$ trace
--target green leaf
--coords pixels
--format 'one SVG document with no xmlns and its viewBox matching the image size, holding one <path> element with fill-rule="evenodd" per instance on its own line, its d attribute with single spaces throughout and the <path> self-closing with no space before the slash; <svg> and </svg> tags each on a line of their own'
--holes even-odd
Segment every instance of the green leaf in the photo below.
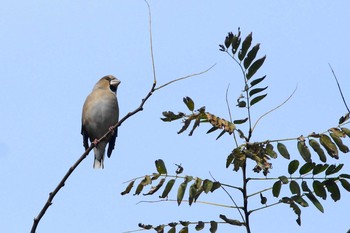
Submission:
<svg viewBox="0 0 350 233">
<path fill-rule="evenodd" d="M 188 227 L 186 227 L 188 226 L 184 227 L 178 232 L 181 233 L 188 233 Z"/>
<path fill-rule="evenodd" d="M 252 40 L 252 33 L 250 33 L 244 40 L 242 44 L 241 49 L 238 54 L 238 58 L 242 61 L 244 58 L 251 44 Z"/>
<path fill-rule="evenodd" d="M 245 123 L 248 119 L 249 118 L 244 118 L 246 119 L 234 120 L 233 123 L 236 124 L 241 124 Z"/>
<path fill-rule="evenodd" d="M 266 94 L 262 95 L 256 97 L 251 100 L 250 105 L 252 106 L 257 103 L 263 99 L 268 95 Z"/>
<path fill-rule="evenodd" d="M 301 187 L 302 185 L 302 190 L 305 192 L 311 192 L 311 191 L 308 186 L 306 181 L 302 181 Z"/>
<path fill-rule="evenodd" d="M 329 165 L 327 164 L 318 164 L 314 167 L 313 171 L 313 175 L 316 175 L 323 172 L 327 169 Z"/>
<path fill-rule="evenodd" d="M 171 227 L 168 232 L 169 233 L 176 233 L 176 228 L 175 227 Z"/>
<path fill-rule="evenodd" d="M 315 194 L 325 200 L 326 200 L 327 196 L 326 190 L 325 189 L 323 183 L 319 182 L 321 181 L 315 180 L 313 182 L 313 187 Z"/>
<path fill-rule="evenodd" d="M 225 134 L 227 132 L 225 130 L 221 130 L 223 131 L 217 136 L 216 140 L 218 140 L 221 136 Z"/>
<path fill-rule="evenodd" d="M 331 197 L 335 202 L 339 200 L 340 200 L 341 196 L 340 191 L 337 185 L 334 180 L 330 179 L 329 179 L 325 181 L 324 184 L 326 187 L 329 193 L 330 192 L 331 193 Z"/>
<path fill-rule="evenodd" d="M 131 190 L 134 184 L 135 180 L 131 181 L 123 192 L 121 192 L 121 196 L 122 195 L 128 194 Z"/>
<path fill-rule="evenodd" d="M 332 174 L 334 174 L 338 172 L 343 168 L 344 164 L 338 164 L 338 166 L 334 169 Z"/>
<path fill-rule="evenodd" d="M 228 49 L 231 45 L 233 41 L 233 37 L 234 37 L 232 32 L 229 32 L 227 37 L 226 35 L 225 42 L 224 43 L 226 48 Z"/>
<path fill-rule="evenodd" d="M 241 33 L 239 28 L 238 27 L 238 31 L 237 35 L 233 35 L 232 46 L 232 53 L 234 54 L 236 53 L 241 41 L 241 36 L 240 38 Z"/>
<path fill-rule="evenodd" d="M 340 151 L 344 152 L 342 153 L 347 153 L 349 152 L 349 148 L 345 145 L 343 143 L 340 137 L 338 136 L 334 133 L 330 133 L 330 135 L 331 137 L 338 147 Z"/>
<path fill-rule="evenodd" d="M 148 193 L 142 195 L 144 195 L 144 196 L 148 195 L 152 195 L 156 192 L 161 188 L 165 181 L 165 178 L 162 178 L 156 186 L 152 187 Z"/>
<path fill-rule="evenodd" d="M 195 226 L 195 230 L 198 231 L 202 230 L 202 228 L 203 230 L 205 225 L 203 221 L 198 221 L 197 225 Z"/>
<path fill-rule="evenodd" d="M 158 233 L 163 233 L 164 231 L 164 225 L 160 225 L 154 228 L 154 230 Z"/>
<path fill-rule="evenodd" d="M 210 192 L 213 192 L 217 189 L 221 187 L 221 183 L 216 181 L 215 182 L 214 181 L 211 189 Z"/>
<path fill-rule="evenodd" d="M 176 222 L 170 222 L 172 223 L 168 223 L 169 228 L 170 227 L 174 227 L 178 225 L 178 223 Z"/>
<path fill-rule="evenodd" d="M 181 184 L 178 189 L 177 197 L 177 201 L 178 205 L 180 205 L 182 201 L 186 190 L 187 184 L 187 182 L 185 181 L 182 183 Z"/>
<path fill-rule="evenodd" d="M 252 87 L 258 84 L 266 78 L 266 75 L 263 76 L 263 77 L 256 79 L 250 82 L 252 83 L 250 83 L 251 87 Z"/>
<path fill-rule="evenodd" d="M 269 87 L 267 86 L 263 88 L 259 88 L 251 89 L 249 92 L 249 96 L 252 97 L 253 95 L 263 91 L 267 89 Z"/>
<path fill-rule="evenodd" d="M 279 178 L 282 183 L 284 184 L 288 184 L 289 183 L 289 179 L 285 176 L 280 176 Z"/>
<path fill-rule="evenodd" d="M 307 207 L 309 206 L 307 202 L 301 197 L 303 196 L 297 195 L 295 196 L 293 196 L 292 199 L 301 206 L 303 207 Z"/>
<path fill-rule="evenodd" d="M 346 189 L 349 193 L 350 191 L 350 184 L 347 180 L 343 179 L 339 179 L 339 180 L 345 190 Z"/>
<path fill-rule="evenodd" d="M 350 112 L 346 114 L 339 119 L 339 125 L 347 121 L 350 117 Z"/>
<path fill-rule="evenodd" d="M 195 194 L 196 196 L 198 190 L 196 186 L 196 183 L 194 183 L 190 186 L 189 193 L 189 205 L 191 206 L 195 197 Z"/>
<path fill-rule="evenodd" d="M 165 122 L 171 122 L 171 121 L 179 119 L 185 116 L 185 114 L 181 112 L 180 112 L 177 114 L 174 113 L 170 111 L 166 111 L 161 114 L 166 117 L 160 119 Z"/>
<path fill-rule="evenodd" d="M 299 152 L 303 159 L 307 162 L 311 162 L 311 154 L 309 150 L 304 141 L 298 141 L 297 146 Z"/>
<path fill-rule="evenodd" d="M 160 198 L 166 198 L 171 190 L 175 182 L 175 179 L 172 179 L 168 181 L 164 190 L 161 196 L 158 197 Z"/>
<path fill-rule="evenodd" d="M 315 206 L 320 212 L 324 213 L 324 209 L 320 202 L 317 199 L 311 192 L 309 193 L 304 194 L 308 197 L 308 198 Z"/>
<path fill-rule="evenodd" d="M 228 168 L 232 163 L 234 158 L 234 154 L 232 153 L 227 157 L 226 164 L 226 168 Z"/>
<path fill-rule="evenodd" d="M 215 233 L 217 230 L 217 226 L 218 226 L 217 222 L 213 221 L 210 221 L 210 229 L 209 229 L 211 233 Z"/>
<path fill-rule="evenodd" d="M 220 214 L 219 217 L 227 223 L 231 225 L 240 226 L 242 226 L 242 224 L 239 220 L 231 219 L 228 218 L 224 215 Z"/>
<path fill-rule="evenodd" d="M 338 166 L 334 165 L 330 165 L 326 171 L 326 173 L 325 171 L 326 176 L 334 174 L 340 171 L 342 168 L 344 164 L 339 164 Z"/>
<path fill-rule="evenodd" d="M 294 180 L 293 179 L 290 183 L 289 188 L 290 186 L 290 190 L 292 194 L 295 194 L 300 196 L 301 191 L 300 188 L 299 184 Z"/>
<path fill-rule="evenodd" d="M 272 144 L 268 143 L 266 146 L 266 153 L 272 158 L 277 158 L 277 154 L 274 150 L 274 148 Z"/>
<path fill-rule="evenodd" d="M 245 108 L 246 106 L 246 102 L 244 101 L 239 101 L 237 105 L 237 106 L 241 108 Z"/>
<path fill-rule="evenodd" d="M 279 180 L 275 182 L 272 188 L 272 192 L 274 197 L 278 197 L 279 196 L 282 184 L 280 180 Z"/>
<path fill-rule="evenodd" d="M 288 159 L 290 159 L 290 155 L 286 147 L 283 143 L 278 142 L 277 145 L 278 152 L 285 158 Z"/>
<path fill-rule="evenodd" d="M 262 195 L 262 193 L 260 193 L 260 197 L 261 201 L 260 200 L 261 204 L 265 205 L 267 201 L 267 198 Z"/>
<path fill-rule="evenodd" d="M 190 222 L 188 221 L 180 221 L 182 220 L 179 221 L 182 226 L 189 226 Z"/>
<path fill-rule="evenodd" d="M 159 174 L 167 174 L 167 170 L 164 162 L 162 159 L 159 159 L 155 161 L 156 168 Z"/>
<path fill-rule="evenodd" d="M 320 145 L 316 140 L 312 139 L 310 139 L 309 142 L 309 144 L 318 155 L 320 159 L 322 162 L 326 162 L 327 160 L 326 156 L 323 150 L 320 146 Z"/>
<path fill-rule="evenodd" d="M 342 178 L 350 179 L 350 175 L 348 174 L 342 174 L 338 176 Z"/>
<path fill-rule="evenodd" d="M 349 138 L 350 136 L 350 129 L 343 127 L 341 128 L 342 132 L 344 132 Z"/>
<path fill-rule="evenodd" d="M 189 126 L 191 122 L 191 119 L 187 119 L 183 121 L 184 124 L 183 127 L 176 133 L 180 134 L 186 130 Z"/>
<path fill-rule="evenodd" d="M 315 164 L 316 163 L 308 162 L 306 163 L 301 167 L 299 171 L 300 175 L 303 175 L 308 173 L 314 168 Z"/>
<path fill-rule="evenodd" d="M 256 44 L 248 53 L 245 59 L 244 60 L 244 68 L 247 69 L 255 58 L 260 47 L 260 44 Z"/>
<path fill-rule="evenodd" d="M 332 157 L 338 159 L 338 150 L 336 146 L 327 135 L 323 134 L 321 134 L 320 138 L 320 142 L 322 146 L 326 149 L 327 153 Z"/>
<path fill-rule="evenodd" d="M 142 182 L 140 182 L 136 189 L 135 193 L 134 194 L 134 195 L 138 195 L 142 192 L 144 185 L 142 185 Z"/>
<path fill-rule="evenodd" d="M 203 189 L 206 194 L 211 190 L 213 186 L 213 182 L 207 179 L 206 178 L 203 182 Z"/>
<path fill-rule="evenodd" d="M 294 174 L 297 169 L 298 169 L 299 165 L 299 161 L 298 160 L 294 160 L 290 162 L 288 166 L 288 172 L 290 175 Z"/>
<path fill-rule="evenodd" d="M 192 136 L 195 129 L 199 126 L 200 122 L 200 117 L 197 117 L 193 125 L 192 129 L 189 134 L 189 136 Z"/>
<path fill-rule="evenodd" d="M 217 130 L 218 129 L 220 128 L 213 126 L 212 128 L 207 131 L 207 134 L 211 133 Z"/>
<path fill-rule="evenodd" d="M 257 71 L 263 64 L 266 58 L 266 54 L 265 56 L 257 60 L 250 66 L 246 75 L 247 80 L 249 80 Z"/>
<path fill-rule="evenodd" d="M 192 112 L 193 112 L 194 108 L 195 104 L 194 106 L 194 102 L 190 97 L 186 96 L 188 97 L 184 97 L 183 100 L 183 101 L 186 105 L 188 109 Z"/>
<path fill-rule="evenodd" d="M 148 230 L 152 229 L 153 226 L 151 225 L 147 225 L 140 223 L 137 225 L 141 228 L 146 229 L 144 230 Z"/>
</svg>

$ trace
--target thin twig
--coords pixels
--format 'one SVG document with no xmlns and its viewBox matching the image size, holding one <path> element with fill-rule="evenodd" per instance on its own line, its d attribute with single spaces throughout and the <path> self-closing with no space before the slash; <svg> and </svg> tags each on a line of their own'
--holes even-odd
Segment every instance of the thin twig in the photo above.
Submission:
<svg viewBox="0 0 350 233">
<path fill-rule="evenodd" d="M 238 211 L 241 217 L 243 222 L 245 222 L 245 220 L 243 214 L 241 212 L 241 208 L 239 207 L 238 206 L 231 195 L 230 194 L 222 185 L 220 186 L 229 197 Z M 210 171 L 209 173 L 210 175 L 215 182 L 216 180 L 211 173 Z"/>
<path fill-rule="evenodd" d="M 229 102 L 228 97 L 228 93 L 230 85 L 229 83 L 228 86 L 226 90 L 226 96 L 225 94 L 226 103 L 228 110 L 230 121 L 232 123 L 233 123 L 232 118 L 232 116 Z M 234 142 L 235 140 L 236 147 L 238 147 L 238 144 L 237 139 L 235 133 L 236 132 L 233 132 Z"/>
<path fill-rule="evenodd" d="M 346 102 L 344 97 L 339 83 L 335 73 L 331 65 L 330 64 L 329 62 L 329 66 L 332 72 L 335 79 L 340 93 L 344 104 L 348 112 L 350 113 L 350 110 Z"/>
<path fill-rule="evenodd" d="M 146 3 L 148 8 L 149 20 L 149 33 L 150 45 L 150 49 L 152 62 L 152 66 L 154 81 L 155 84 L 156 82 L 156 72 L 154 59 L 153 48 L 152 30 L 152 20 L 151 9 L 149 4 L 147 0 L 145 0 Z"/>
<path fill-rule="evenodd" d="M 285 103 L 289 101 L 292 96 L 293 96 L 297 89 L 297 85 L 296 87 L 292 93 L 286 100 L 276 107 L 263 114 L 264 115 L 260 116 L 254 125 L 252 129 L 252 133 L 253 132 L 256 126 L 261 119 L 272 112 L 284 105 Z"/>
<path fill-rule="evenodd" d="M 271 207 L 278 204 L 279 204 L 283 203 L 279 201 L 277 202 L 276 202 L 272 204 L 268 205 L 258 208 L 254 209 L 250 211 L 249 210 L 249 214 L 250 214 L 256 211 Z"/>
<path fill-rule="evenodd" d="M 156 88 L 155 87 L 155 91 L 160 89 L 174 82 L 175 82 L 185 79 L 196 76 L 203 74 L 207 72 L 213 68 L 216 64 L 213 65 L 207 69 L 198 73 L 196 73 L 182 77 L 176 79 L 168 82 Z"/>
<path fill-rule="evenodd" d="M 226 93 L 225 98 L 228 111 L 230 120 L 231 123 L 232 121 L 232 116 L 229 102 L 228 97 L 228 93 L 230 85 L 229 83 L 226 90 Z"/>
<path fill-rule="evenodd" d="M 195 203 L 211 205 L 216 206 L 228 208 L 235 208 L 239 209 L 241 207 L 235 206 L 233 206 L 221 204 L 209 202 L 201 201 L 195 201 Z M 177 202 L 177 200 L 173 199 L 161 199 L 163 200 L 146 201 L 140 201 L 135 204 L 146 203 L 151 203 L 168 202 Z M 190 202 L 187 200 L 182 200 L 182 202 Z"/>
</svg>

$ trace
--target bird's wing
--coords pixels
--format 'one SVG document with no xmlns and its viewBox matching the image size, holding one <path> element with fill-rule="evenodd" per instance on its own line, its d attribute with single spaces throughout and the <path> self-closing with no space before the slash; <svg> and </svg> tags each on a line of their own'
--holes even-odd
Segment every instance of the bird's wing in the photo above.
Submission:
<svg viewBox="0 0 350 233">
<path fill-rule="evenodd" d="M 117 138 L 118 133 L 118 129 L 117 127 L 114 131 L 114 133 L 109 141 L 107 153 L 107 156 L 110 157 L 113 150 L 115 146 L 116 136 Z"/>
<path fill-rule="evenodd" d="M 86 151 L 89 147 L 88 138 L 89 138 L 88 134 L 83 124 L 82 125 L 81 129 L 81 133 L 83 136 L 83 145 Z"/>
</svg>

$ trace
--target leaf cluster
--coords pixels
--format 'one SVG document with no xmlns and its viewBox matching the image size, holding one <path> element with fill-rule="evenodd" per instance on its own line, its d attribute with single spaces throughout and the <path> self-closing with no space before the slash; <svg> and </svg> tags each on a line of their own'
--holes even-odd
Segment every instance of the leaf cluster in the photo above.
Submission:
<svg viewBox="0 0 350 233">
<path fill-rule="evenodd" d="M 213 127 L 206 132 L 209 133 L 213 132 L 219 129 L 223 129 L 217 138 L 217 139 L 221 137 L 224 133 L 232 134 L 236 128 L 235 124 L 223 119 L 216 116 L 215 115 L 205 111 L 205 107 L 202 107 L 195 111 L 194 110 L 195 102 L 189 97 L 183 97 L 183 101 L 187 107 L 192 113 L 187 114 L 180 112 L 177 114 L 171 111 L 167 111 L 162 113 L 164 117 L 160 119 L 165 122 L 169 122 L 181 119 L 184 125 L 178 132 L 179 134 L 187 130 L 191 123 L 194 122 L 191 130 L 190 131 L 189 136 L 192 136 L 195 129 L 199 127 L 200 123 L 210 123 Z"/>
<path fill-rule="evenodd" d="M 202 193 L 208 194 L 209 192 L 213 192 L 221 186 L 220 182 L 214 181 L 207 179 L 202 179 L 198 177 L 188 176 L 179 177 L 183 170 L 183 167 L 179 165 L 176 171 L 176 176 L 167 174 L 167 170 L 164 161 L 160 159 L 155 161 L 157 172 L 150 175 L 146 175 L 141 178 L 137 178 L 129 182 L 129 183 L 125 189 L 121 194 L 122 195 L 128 194 L 132 189 L 136 181 L 140 180 L 133 195 L 139 195 L 143 191 L 144 187 L 149 186 L 160 177 L 162 177 L 155 186 L 151 186 L 148 192 L 142 194 L 145 196 L 152 195 L 159 191 L 164 185 L 163 192 L 158 197 L 162 199 L 167 198 L 169 194 L 173 188 L 177 180 L 182 180 L 177 189 L 177 202 L 179 206 L 185 197 L 186 189 L 188 193 L 188 204 L 191 205 L 196 202 L 199 197 Z"/>
<path fill-rule="evenodd" d="M 223 222 L 214 221 L 214 220 L 206 222 L 202 221 L 195 222 L 185 221 L 172 222 L 167 224 L 163 224 L 156 226 L 151 226 L 153 225 L 139 223 L 139 227 L 145 230 L 154 230 L 158 233 L 162 233 L 165 232 L 165 229 L 168 228 L 167 231 L 169 233 L 174 233 L 176 232 L 181 233 L 185 233 L 189 232 L 190 226 L 190 225 L 194 225 L 194 229 L 197 231 L 200 231 L 204 229 L 207 224 L 209 228 L 209 232 L 213 233 L 217 232 L 218 228 L 218 224 L 221 224 L 226 223 L 232 225 L 239 226 L 243 226 L 241 225 L 245 224 L 237 220 L 227 218 L 224 214 L 219 216 L 223 221 Z M 179 227 L 180 229 L 181 230 L 177 231 L 176 227 Z"/>
</svg>

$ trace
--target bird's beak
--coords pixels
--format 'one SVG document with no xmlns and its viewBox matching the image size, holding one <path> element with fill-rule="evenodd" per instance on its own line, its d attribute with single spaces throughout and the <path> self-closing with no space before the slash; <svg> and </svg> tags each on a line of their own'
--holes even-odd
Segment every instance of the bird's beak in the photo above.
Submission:
<svg viewBox="0 0 350 233">
<path fill-rule="evenodd" d="M 110 81 L 110 85 L 115 86 L 113 87 L 118 87 L 118 86 L 121 82 L 121 81 L 117 79 L 114 79 Z"/>
</svg>

